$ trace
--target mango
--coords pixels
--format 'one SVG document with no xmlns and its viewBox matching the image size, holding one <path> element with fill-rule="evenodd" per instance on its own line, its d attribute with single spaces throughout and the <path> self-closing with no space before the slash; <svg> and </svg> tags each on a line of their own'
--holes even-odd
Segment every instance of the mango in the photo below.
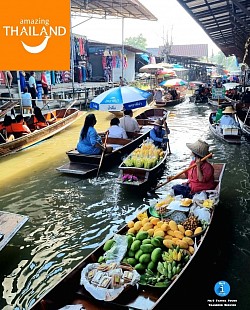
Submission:
<svg viewBox="0 0 250 310">
<path fill-rule="evenodd" d="M 159 221 L 156 226 L 159 228 L 165 223 L 163 221 Z"/>
<path fill-rule="evenodd" d="M 183 237 L 182 240 L 186 242 L 191 246 L 195 243 L 194 242 L 192 238 L 188 237 Z"/>
<path fill-rule="evenodd" d="M 175 237 L 174 231 L 173 230 L 169 230 L 168 229 L 167 234 L 173 237 Z"/>
<path fill-rule="evenodd" d="M 127 263 L 131 265 L 131 266 L 135 266 L 137 264 L 137 260 L 134 258 L 127 258 Z"/>
<path fill-rule="evenodd" d="M 131 247 L 131 250 L 135 252 L 140 249 L 141 243 L 141 241 L 139 240 L 135 240 L 134 242 L 133 240 L 133 244 L 132 242 L 130 249 Z"/>
<path fill-rule="evenodd" d="M 147 231 L 149 235 L 149 236 L 153 236 L 154 232 L 154 229 L 151 229 L 147 230 Z"/>
<path fill-rule="evenodd" d="M 141 240 L 147 239 L 148 237 L 148 233 L 145 231 L 141 231 L 137 233 L 136 238 L 136 239 Z"/>
<path fill-rule="evenodd" d="M 181 249 L 188 249 L 189 246 L 188 243 L 182 240 L 179 240 L 178 245 L 179 245 Z"/>
<path fill-rule="evenodd" d="M 194 247 L 190 246 L 189 245 L 188 249 L 189 252 L 192 256 L 194 253 L 195 252 Z"/>
<path fill-rule="evenodd" d="M 164 223 L 161 227 L 162 230 L 166 232 L 166 231 L 170 230 L 170 226 L 166 223 Z"/>
<path fill-rule="evenodd" d="M 106 251 L 110 250 L 113 245 L 114 245 L 115 241 L 112 239 L 108 240 L 107 240 L 104 245 L 103 250 Z"/>
<path fill-rule="evenodd" d="M 178 227 L 175 221 L 171 220 L 170 221 L 168 224 L 171 230 L 176 231 L 174 230 L 178 230 Z"/>
<path fill-rule="evenodd" d="M 197 234 L 202 232 L 202 227 L 197 227 L 194 232 L 194 234 Z"/>
<path fill-rule="evenodd" d="M 137 221 L 136 223 L 135 221 L 134 228 L 136 231 L 139 231 L 142 226 L 142 225 L 141 221 Z"/>
<path fill-rule="evenodd" d="M 151 244 L 151 239 L 144 239 L 142 242 L 142 244 Z"/>
<path fill-rule="evenodd" d="M 128 234 L 136 234 L 136 231 L 134 227 L 133 227 L 128 230 Z"/>
<path fill-rule="evenodd" d="M 136 268 L 134 269 L 140 273 L 144 272 L 145 268 L 146 270 L 147 265 L 141 263 L 137 263 L 139 264 L 136 264 L 134 268 Z"/>
<path fill-rule="evenodd" d="M 147 253 L 143 254 L 142 254 L 139 259 L 139 262 L 143 264 L 148 264 L 151 260 L 151 255 Z"/>
<path fill-rule="evenodd" d="M 162 230 L 158 230 L 156 231 L 155 231 L 153 236 L 155 237 L 158 236 L 164 237 L 165 236 L 165 232 Z"/>
<path fill-rule="evenodd" d="M 162 255 L 162 251 L 161 248 L 155 248 L 151 254 L 151 261 L 155 263 L 159 261 L 160 260 Z"/>
<path fill-rule="evenodd" d="M 151 244 L 142 244 L 140 247 L 140 248 L 143 252 L 144 253 L 150 253 L 154 250 L 154 246 Z"/>
<path fill-rule="evenodd" d="M 139 260 L 139 258 L 143 253 L 143 252 L 140 248 L 135 254 L 135 259 L 138 260 Z"/>
<path fill-rule="evenodd" d="M 151 238 L 151 244 L 156 247 L 160 247 L 162 245 L 162 241 L 158 240 L 160 239 L 155 238 Z"/>
<path fill-rule="evenodd" d="M 147 268 L 148 269 L 152 271 L 154 271 L 155 267 L 156 269 L 156 264 L 152 261 L 148 263 Z"/>
<path fill-rule="evenodd" d="M 172 240 L 174 237 L 170 235 L 166 234 L 168 235 L 165 235 L 164 239 L 167 239 Z"/>
<path fill-rule="evenodd" d="M 185 233 L 185 229 L 184 226 L 179 224 L 180 225 L 177 225 L 179 231 L 183 233 L 184 234 Z"/>
<path fill-rule="evenodd" d="M 129 221 L 127 224 L 128 228 L 130 228 L 134 227 L 134 222 L 133 221 Z"/>
<path fill-rule="evenodd" d="M 141 220 L 142 226 L 143 226 L 150 221 L 149 220 L 148 218 L 145 218 Z"/>
<path fill-rule="evenodd" d="M 161 220 L 159 218 L 155 218 L 155 217 L 149 221 L 154 225 L 158 225 L 156 224 Z"/>
<path fill-rule="evenodd" d="M 186 230 L 185 232 L 185 236 L 188 236 L 189 237 L 193 235 L 193 232 L 190 230 Z"/>
<path fill-rule="evenodd" d="M 142 227 L 144 231 L 148 231 L 148 230 L 153 228 L 154 225 L 152 223 L 148 222 L 144 224 L 143 227 Z"/>
<path fill-rule="evenodd" d="M 177 230 L 175 230 L 174 233 L 175 237 L 180 238 L 178 239 L 182 239 L 184 236 L 184 235 L 181 231 Z"/>
<path fill-rule="evenodd" d="M 166 247 L 170 249 L 174 247 L 172 246 L 176 244 L 171 240 L 167 239 L 164 239 L 163 243 Z"/>
</svg>

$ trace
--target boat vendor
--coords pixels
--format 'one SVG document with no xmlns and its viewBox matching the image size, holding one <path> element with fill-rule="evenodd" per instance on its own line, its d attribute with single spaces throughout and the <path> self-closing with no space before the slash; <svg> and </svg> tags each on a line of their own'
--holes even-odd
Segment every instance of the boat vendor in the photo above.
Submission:
<svg viewBox="0 0 250 310">
<path fill-rule="evenodd" d="M 159 119 L 154 122 L 150 124 L 155 126 L 150 130 L 150 139 L 153 140 L 155 146 L 157 146 L 165 150 L 166 150 L 167 143 L 169 140 L 167 135 L 170 134 L 170 131 L 168 127 L 165 119 L 163 120 Z M 163 128 L 164 126 L 164 130 Z"/>
<path fill-rule="evenodd" d="M 239 127 L 239 125 L 235 119 L 234 114 L 236 113 L 232 106 L 227 106 L 223 112 L 222 111 L 223 116 L 220 119 L 220 127 L 227 126 Z"/>
<path fill-rule="evenodd" d="M 202 158 L 209 154 L 209 146 L 206 142 L 199 139 L 199 140 L 194 143 L 186 143 L 186 145 L 191 151 L 192 160 L 189 166 L 196 164 L 196 166 L 192 168 L 185 172 L 182 176 L 188 179 L 188 182 L 178 185 L 172 187 L 174 191 L 175 195 L 183 195 L 184 198 L 192 198 L 195 193 L 201 192 L 205 190 L 211 190 L 215 189 L 216 185 L 214 178 L 214 168 L 207 160 L 201 161 Z"/>
<path fill-rule="evenodd" d="M 119 126 L 120 123 L 119 118 L 115 117 L 116 118 L 111 119 L 110 124 L 110 128 L 108 130 L 108 137 L 113 138 L 121 138 L 126 139 L 128 138 L 126 132 L 123 128 Z"/>
<path fill-rule="evenodd" d="M 140 128 L 138 122 L 133 117 L 133 111 L 131 110 L 126 110 L 124 111 L 124 115 L 121 119 L 120 117 L 120 127 L 121 127 L 127 132 L 139 132 L 140 130 Z"/>
<path fill-rule="evenodd" d="M 112 152 L 112 147 L 106 147 L 106 149 L 102 143 L 102 139 L 101 138 L 94 127 L 97 122 L 96 118 L 94 114 L 88 114 L 85 119 L 84 125 L 81 131 L 78 144 L 77 145 L 77 149 L 79 153 L 84 154 L 90 155 L 97 154 L 101 154 L 102 152 L 103 151 L 108 152 Z"/>
<path fill-rule="evenodd" d="M 153 99 L 157 102 L 162 102 L 163 100 L 163 95 L 162 90 L 164 89 L 160 88 L 156 88 L 154 94 Z"/>
</svg>

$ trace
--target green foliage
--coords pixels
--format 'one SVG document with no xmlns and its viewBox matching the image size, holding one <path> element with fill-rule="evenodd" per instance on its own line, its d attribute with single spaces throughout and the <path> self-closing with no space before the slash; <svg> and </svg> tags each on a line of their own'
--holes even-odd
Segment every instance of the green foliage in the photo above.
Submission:
<svg viewBox="0 0 250 310">
<path fill-rule="evenodd" d="M 219 54 L 214 55 L 210 57 L 209 57 L 208 61 L 215 64 L 221 65 L 226 69 L 230 71 L 234 71 L 238 69 L 236 63 L 236 61 L 235 56 L 232 56 L 226 57 L 221 51 L 217 53 Z"/>
<path fill-rule="evenodd" d="M 146 50 L 146 44 L 147 46 L 146 38 L 143 37 L 141 33 L 139 36 L 135 37 L 130 37 L 125 39 L 124 43 L 125 45 L 129 45 L 136 48 L 144 50 Z"/>
</svg>

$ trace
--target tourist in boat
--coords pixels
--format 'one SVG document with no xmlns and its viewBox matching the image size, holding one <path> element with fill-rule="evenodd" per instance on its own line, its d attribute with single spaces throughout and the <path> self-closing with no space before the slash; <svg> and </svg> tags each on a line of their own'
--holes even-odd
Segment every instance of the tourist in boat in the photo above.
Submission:
<svg viewBox="0 0 250 310">
<path fill-rule="evenodd" d="M 169 133 L 170 135 L 170 131 L 168 127 L 165 119 L 163 120 L 158 119 L 153 123 L 150 124 L 155 126 L 150 130 L 150 139 L 153 140 L 155 146 L 159 147 L 165 150 L 166 150 L 166 146 L 168 141 L 169 141 L 168 136 Z M 164 130 L 163 128 L 164 126 Z"/>
<path fill-rule="evenodd" d="M 30 129 L 29 128 L 24 121 L 24 117 L 22 115 L 18 114 L 15 119 L 15 123 L 14 121 L 11 125 L 12 132 L 18 136 L 25 135 L 31 133 Z"/>
<path fill-rule="evenodd" d="M 223 128 L 225 126 L 239 127 L 239 125 L 235 119 L 234 114 L 236 113 L 232 107 L 233 106 L 227 106 L 223 112 L 222 113 L 223 115 L 220 120 L 220 127 Z"/>
<path fill-rule="evenodd" d="M 1 142 L 2 143 L 8 142 L 14 140 L 14 135 L 11 133 L 13 132 L 11 127 L 12 121 L 12 120 L 11 116 L 7 115 L 5 115 L 3 123 L 0 124 Z"/>
<path fill-rule="evenodd" d="M 131 110 L 126 110 L 124 111 L 124 115 L 121 119 L 120 117 L 120 127 L 121 127 L 127 132 L 139 132 L 140 130 L 138 123 L 133 117 L 133 111 Z"/>
<path fill-rule="evenodd" d="M 155 91 L 153 98 L 156 102 L 160 102 L 163 101 L 163 96 L 162 89 L 160 88 L 156 88 Z"/>
<path fill-rule="evenodd" d="M 126 139 L 128 138 L 126 132 L 123 128 L 119 126 L 120 122 L 119 118 L 115 117 L 116 118 L 111 119 L 110 124 L 110 128 L 108 129 L 109 135 L 108 133 L 108 137 L 113 138 L 122 138 Z"/>
<path fill-rule="evenodd" d="M 45 118 L 43 114 L 42 113 L 41 109 L 37 106 L 35 106 L 34 109 L 34 124 L 36 129 L 41 129 L 48 126 L 48 123 Z"/>
<path fill-rule="evenodd" d="M 7 133 L 8 134 L 9 134 L 13 132 L 12 129 L 11 125 L 13 121 L 11 116 L 9 115 L 5 115 L 4 120 L 2 124 L 2 129 L 5 129 Z"/>
<path fill-rule="evenodd" d="M 79 153 L 89 155 L 100 154 L 104 151 L 107 152 L 111 152 L 113 148 L 107 147 L 105 148 L 103 144 L 102 145 L 102 140 L 101 138 L 94 127 L 97 122 L 96 118 L 94 114 L 90 114 L 86 116 L 85 120 L 84 125 L 81 131 L 79 141 L 77 145 L 77 149 Z"/>
<path fill-rule="evenodd" d="M 22 103 L 23 110 L 26 110 L 31 112 L 32 114 L 32 99 L 31 95 L 28 91 L 28 88 L 26 87 L 25 86 L 24 91 L 21 95 Z"/>
<path fill-rule="evenodd" d="M 171 96 L 170 92 L 166 91 L 168 92 L 164 95 L 164 99 L 165 101 L 169 101 L 173 99 L 172 94 Z"/>
<path fill-rule="evenodd" d="M 189 181 L 180 185 L 173 186 L 173 188 L 175 195 L 183 195 L 184 198 L 192 198 L 195 193 L 198 193 L 203 191 L 215 189 L 216 185 L 214 178 L 214 168 L 207 160 L 201 161 L 201 159 L 209 154 L 209 145 L 204 141 L 200 139 L 194 143 L 186 143 L 186 146 L 191 150 L 191 154 L 192 160 L 189 166 L 196 164 L 196 166 L 190 169 L 182 175 Z"/>
</svg>

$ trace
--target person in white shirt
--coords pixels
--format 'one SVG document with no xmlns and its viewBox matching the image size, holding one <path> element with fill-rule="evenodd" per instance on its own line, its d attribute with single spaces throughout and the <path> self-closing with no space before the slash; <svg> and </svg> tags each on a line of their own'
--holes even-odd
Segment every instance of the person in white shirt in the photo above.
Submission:
<svg viewBox="0 0 250 310">
<path fill-rule="evenodd" d="M 25 111 L 25 109 L 31 111 L 32 114 L 32 99 L 31 95 L 28 91 L 28 88 L 26 87 L 25 86 L 24 91 L 21 95 L 22 101 L 22 106 Z"/>
<path fill-rule="evenodd" d="M 220 119 L 220 127 L 223 128 L 224 126 L 228 126 L 239 127 L 239 125 L 235 119 L 234 115 L 235 113 L 234 108 L 233 110 L 232 106 L 229 106 L 225 108 L 226 109 L 222 112 L 223 116 Z"/>
<path fill-rule="evenodd" d="M 160 88 L 156 88 L 153 98 L 156 102 L 163 101 L 163 97 L 162 99 L 163 95 L 162 90 Z"/>
<path fill-rule="evenodd" d="M 110 124 L 110 128 L 108 129 L 109 135 L 108 133 L 108 137 L 113 138 L 122 138 L 126 139 L 128 138 L 125 130 L 121 127 L 119 125 L 120 122 L 118 118 L 114 117 L 116 118 L 111 119 Z"/>
<path fill-rule="evenodd" d="M 133 113 L 132 110 L 126 110 L 124 111 L 124 115 L 121 119 L 120 117 L 120 127 L 121 127 L 127 132 L 139 132 L 140 130 L 139 126 L 137 122 L 133 117 Z"/>
<path fill-rule="evenodd" d="M 29 79 L 29 91 L 31 95 L 32 99 L 32 107 L 34 108 L 36 105 L 37 90 L 36 85 L 35 76 L 35 72 L 33 71 L 31 71 Z"/>
</svg>

